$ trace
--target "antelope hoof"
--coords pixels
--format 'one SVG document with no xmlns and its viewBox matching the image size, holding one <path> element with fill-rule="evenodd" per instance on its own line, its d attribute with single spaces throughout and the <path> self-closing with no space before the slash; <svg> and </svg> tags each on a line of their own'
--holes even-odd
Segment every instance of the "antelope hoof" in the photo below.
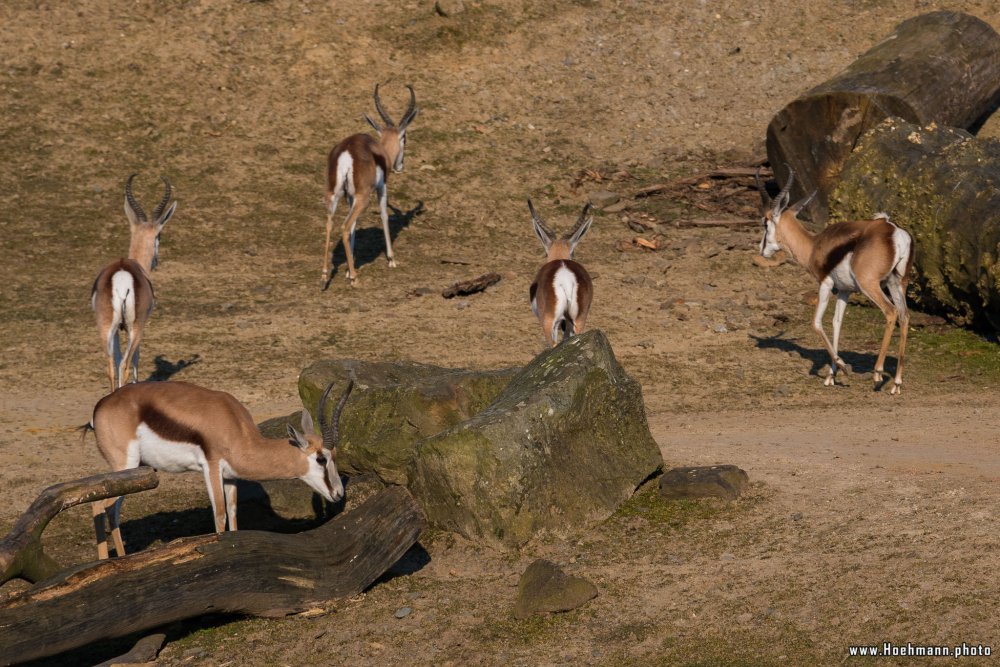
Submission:
<svg viewBox="0 0 1000 667">
<path fill-rule="evenodd" d="M 354 288 L 358 287 L 358 283 L 359 281 L 357 277 L 356 276 L 354 277 L 349 277 L 349 283 L 352 288 Z"/>
<path fill-rule="evenodd" d="M 396 262 L 395 262 L 394 258 L 390 257 L 389 259 L 388 257 L 388 264 L 390 268 L 396 268 L 397 266 Z"/>
<path fill-rule="evenodd" d="M 831 373 L 824 381 L 824 386 L 835 386 L 835 376 Z"/>
<path fill-rule="evenodd" d="M 851 368 L 841 359 L 839 357 L 836 361 L 836 364 L 839 369 L 846 374 L 848 374 L 851 372 Z"/>
<path fill-rule="evenodd" d="M 901 394 L 901 383 L 895 383 L 891 389 L 890 391 L 890 395 L 897 395 Z"/>
</svg>

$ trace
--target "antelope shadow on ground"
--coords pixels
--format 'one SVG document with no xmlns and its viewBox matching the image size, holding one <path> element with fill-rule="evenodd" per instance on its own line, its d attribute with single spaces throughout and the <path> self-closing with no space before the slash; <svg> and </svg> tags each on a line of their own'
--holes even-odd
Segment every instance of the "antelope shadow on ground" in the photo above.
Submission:
<svg viewBox="0 0 1000 667">
<path fill-rule="evenodd" d="M 811 362 L 810 375 L 820 376 L 823 369 L 829 365 L 830 361 L 829 353 L 823 348 L 810 348 L 804 347 L 792 339 L 783 338 L 784 331 L 773 336 L 758 336 L 750 334 L 750 338 L 754 340 L 758 349 L 765 350 L 771 349 L 798 354 L 803 359 Z M 852 372 L 846 377 L 838 373 L 838 381 L 843 380 L 850 383 L 851 376 L 859 374 L 873 372 L 877 357 L 876 353 L 863 353 L 841 350 L 838 354 L 850 368 Z M 884 370 L 888 377 L 895 373 L 896 363 L 896 357 L 887 356 Z M 883 384 L 888 380 L 883 380 Z"/>
<path fill-rule="evenodd" d="M 196 353 L 185 359 L 180 359 L 176 362 L 171 362 L 162 355 L 157 355 L 154 359 L 155 370 L 148 376 L 147 381 L 166 381 L 182 370 L 201 361 L 200 354 Z"/>
<path fill-rule="evenodd" d="M 356 270 L 380 258 L 384 258 L 386 250 L 383 231 L 380 219 L 375 225 L 370 224 L 371 218 L 367 215 L 371 211 L 377 211 L 377 200 L 369 204 L 369 211 L 360 214 L 356 229 L 354 261 Z M 333 236 L 339 240 L 334 248 L 330 275 L 322 289 L 327 289 L 338 272 L 339 267 L 347 262 L 341 234 L 342 225 L 350 209 L 342 200 L 334 217 Z M 424 201 L 419 201 L 413 208 L 405 212 L 389 204 L 389 225 L 390 237 L 394 245 L 400 232 L 411 224 L 412 220 L 424 212 Z M 363 222 L 369 223 L 362 227 Z"/>
</svg>

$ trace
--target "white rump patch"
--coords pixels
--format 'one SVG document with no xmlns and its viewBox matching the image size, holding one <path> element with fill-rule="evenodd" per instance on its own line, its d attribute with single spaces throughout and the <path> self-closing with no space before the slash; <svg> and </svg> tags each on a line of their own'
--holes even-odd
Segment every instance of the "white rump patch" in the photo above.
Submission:
<svg viewBox="0 0 1000 667">
<path fill-rule="evenodd" d="M 353 180 L 353 159 L 349 152 L 345 150 L 338 156 L 336 168 L 336 182 L 335 191 L 340 191 L 342 187 L 350 197 L 355 197 L 355 188 Z"/>
<path fill-rule="evenodd" d="M 873 219 L 883 219 L 890 222 L 890 218 L 887 212 L 879 212 L 874 215 Z"/>
</svg>

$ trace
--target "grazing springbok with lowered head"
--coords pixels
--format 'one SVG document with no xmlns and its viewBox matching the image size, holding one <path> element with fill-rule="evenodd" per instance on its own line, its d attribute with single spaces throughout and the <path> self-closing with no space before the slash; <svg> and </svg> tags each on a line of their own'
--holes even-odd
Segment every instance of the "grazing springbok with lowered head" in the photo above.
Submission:
<svg viewBox="0 0 1000 667">
<path fill-rule="evenodd" d="M 335 463 L 339 440 L 338 421 L 354 383 L 352 379 L 346 388 L 328 421 L 326 410 L 333 383 L 327 387 L 319 401 L 317 409 L 319 428 L 316 435 L 309 410 L 302 410 L 301 433 L 289 424 L 286 438 L 268 439 L 261 434 L 247 409 L 230 394 L 182 382 L 146 382 L 127 385 L 102 399 L 95 406 L 92 421 L 82 429 L 95 431 L 99 451 L 115 472 L 145 464 L 166 472 L 199 471 L 203 474 L 212 508 L 216 532 L 237 528 L 237 479 L 253 480 L 300 479 L 328 501 L 335 502 L 344 496 L 344 488 Z M 108 517 L 117 555 L 125 555 L 119 527 L 122 498 L 95 501 L 92 505 L 100 559 L 107 558 L 109 553 L 104 518 Z"/>
<path fill-rule="evenodd" d="M 815 235 L 808 232 L 796 217 L 816 192 L 789 207 L 790 190 L 795 172 L 790 167 L 788 182 L 773 201 L 756 174 L 756 182 L 761 195 L 765 229 L 759 253 L 767 259 L 780 249 L 785 250 L 819 282 L 819 295 L 813 325 L 830 354 L 830 371 L 823 385 L 835 386 L 837 369 L 847 372 L 847 366 L 838 355 L 841 324 L 851 292 L 861 292 L 881 310 L 886 321 L 881 347 L 873 373 L 876 389 L 884 376 L 884 362 L 897 319 L 900 327 L 899 351 L 895 376 L 890 394 L 901 393 L 903 363 L 908 330 L 909 317 L 906 300 L 908 274 L 914 258 L 914 245 L 911 235 L 891 222 L 887 213 L 877 213 L 874 219 L 834 223 Z M 822 320 L 830 298 L 834 293 L 837 300 L 834 313 L 832 343 L 824 332 Z M 882 287 L 888 288 L 888 298 Z"/>
<path fill-rule="evenodd" d="M 138 369 L 140 346 L 146 322 L 154 307 L 154 294 L 149 274 L 156 266 L 160 233 L 175 211 L 177 202 L 170 203 L 172 189 L 168 180 L 161 176 L 165 186 L 165 195 L 153 211 L 151 221 L 133 196 L 132 182 L 136 175 L 132 173 L 125 185 L 125 212 L 130 224 L 131 236 L 128 258 L 116 260 L 103 268 L 93 283 L 91 295 L 91 304 L 95 314 L 101 344 L 108 357 L 108 376 L 111 392 L 123 385 L 127 378 L 128 368 L 131 363 L 133 382 L 138 381 Z M 120 332 L 124 332 L 126 337 L 125 350 L 121 349 Z"/>
<path fill-rule="evenodd" d="M 388 215 L 386 182 L 390 165 L 394 172 L 403 172 L 407 127 L 418 114 L 413 87 L 407 84 L 411 100 L 398 125 L 386 112 L 381 102 L 377 83 L 374 93 L 375 106 L 384 124 L 378 124 L 365 113 L 364 118 L 377 131 L 378 139 L 366 134 L 355 134 L 338 143 L 329 153 L 327 168 L 326 207 L 327 211 L 326 234 L 322 280 L 325 285 L 328 280 L 331 268 L 331 237 L 334 214 L 341 196 L 346 196 L 350 209 L 342 228 L 342 240 L 348 265 L 347 276 L 353 287 L 358 283 L 354 260 L 355 229 L 359 215 L 366 209 L 373 192 L 377 194 L 386 245 L 386 253 L 390 268 L 396 266 L 392 249 Z"/>
<path fill-rule="evenodd" d="M 547 252 L 547 261 L 538 271 L 529 291 L 532 309 L 541 324 L 546 341 L 554 347 L 560 342 L 558 332 L 562 329 L 564 339 L 583 332 L 592 301 L 593 289 L 592 279 L 584 267 L 572 259 L 576 246 L 592 225 L 593 218 L 589 216 L 590 202 L 586 204 L 572 230 L 560 237 L 542 221 L 529 198 L 528 205 L 533 221 L 534 229 Z"/>
</svg>

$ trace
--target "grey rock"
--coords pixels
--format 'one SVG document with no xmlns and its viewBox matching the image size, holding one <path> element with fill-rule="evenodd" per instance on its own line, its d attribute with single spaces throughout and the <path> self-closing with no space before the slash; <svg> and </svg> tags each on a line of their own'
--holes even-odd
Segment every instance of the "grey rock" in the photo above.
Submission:
<svg viewBox="0 0 1000 667">
<path fill-rule="evenodd" d="M 402 619 L 410 615 L 412 610 L 409 606 L 405 606 L 395 611 L 394 617 L 398 619 Z"/>
<path fill-rule="evenodd" d="M 662 465 L 662 458 L 647 425 L 640 385 L 619 366 L 607 338 L 598 330 L 590 330 L 542 353 L 517 374 L 489 406 L 471 418 L 421 442 L 408 484 L 432 525 L 475 539 L 499 542 L 508 546 L 521 545 L 541 529 L 560 530 L 607 518 L 647 478 Z"/>
<path fill-rule="evenodd" d="M 617 203 L 620 199 L 620 194 L 606 190 L 600 190 L 589 193 L 588 198 L 592 205 L 597 208 L 602 210 Z"/>
<path fill-rule="evenodd" d="M 678 467 L 671 469 L 661 477 L 659 484 L 661 496 L 668 499 L 690 499 L 708 497 L 718 497 L 730 500 L 739 498 L 750 479 L 745 471 L 734 465 L 714 465 L 710 466 Z"/>
<path fill-rule="evenodd" d="M 597 588 L 584 578 L 568 575 L 552 562 L 542 559 L 533 562 L 522 575 L 518 584 L 518 593 L 514 608 L 514 614 L 517 619 L 525 619 L 537 613 L 553 613 L 571 610 L 581 606 L 598 595 Z"/>
</svg>

